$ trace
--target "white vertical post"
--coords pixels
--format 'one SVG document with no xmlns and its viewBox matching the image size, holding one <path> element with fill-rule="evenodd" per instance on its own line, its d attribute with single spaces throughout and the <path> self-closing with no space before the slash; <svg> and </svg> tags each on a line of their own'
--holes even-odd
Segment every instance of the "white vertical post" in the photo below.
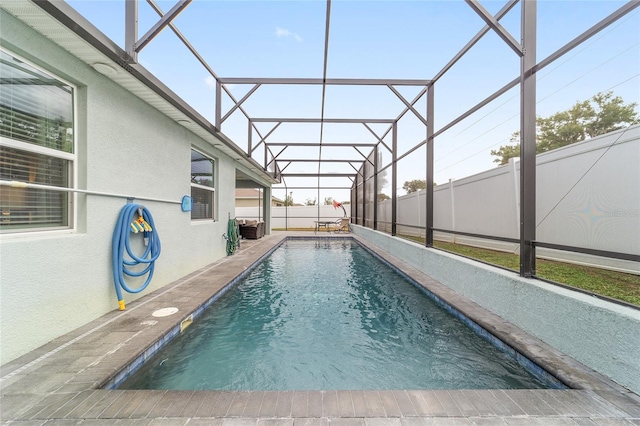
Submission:
<svg viewBox="0 0 640 426">
<path fill-rule="evenodd" d="M 516 218 L 515 223 L 516 224 L 515 233 L 516 239 L 519 234 L 520 227 L 519 223 L 520 219 L 520 178 L 519 174 L 517 170 L 517 165 L 518 159 L 513 157 L 508 160 L 509 168 L 509 172 L 511 176 L 513 184 L 514 201 L 515 217 Z"/>
<path fill-rule="evenodd" d="M 454 188 L 454 179 L 450 177 L 449 182 L 450 195 L 451 211 L 451 230 L 454 231 L 456 230 L 455 221 L 455 209 Z M 453 234 L 453 241 L 455 244 L 456 240 L 456 234 Z"/>
</svg>

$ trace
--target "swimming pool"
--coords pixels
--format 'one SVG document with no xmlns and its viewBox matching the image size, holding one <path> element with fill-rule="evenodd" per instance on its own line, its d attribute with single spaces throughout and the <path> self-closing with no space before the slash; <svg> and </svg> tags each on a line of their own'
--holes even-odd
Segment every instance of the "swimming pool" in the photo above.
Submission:
<svg viewBox="0 0 640 426">
<path fill-rule="evenodd" d="M 201 318 L 121 385 L 125 389 L 218 389 L 223 390 L 422 389 L 545 388 L 544 384 L 532 376 L 512 359 L 475 333 L 425 295 L 415 286 L 350 239 L 336 241 L 320 240 L 286 241 L 252 271 L 248 277 L 214 303 Z"/>
</svg>

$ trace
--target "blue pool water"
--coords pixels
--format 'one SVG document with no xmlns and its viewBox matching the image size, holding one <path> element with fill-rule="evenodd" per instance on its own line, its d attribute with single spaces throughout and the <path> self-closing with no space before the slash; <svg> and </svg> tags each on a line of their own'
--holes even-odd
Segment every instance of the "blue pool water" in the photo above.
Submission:
<svg viewBox="0 0 640 426">
<path fill-rule="evenodd" d="M 121 385 L 121 389 L 206 389 L 215 390 L 430 389 L 545 388 L 543 384 L 507 356 L 437 305 L 413 285 L 353 241 L 308 240 L 304 241 L 287 241 L 252 271 L 248 277 L 214 303 L 196 322 Z"/>
</svg>

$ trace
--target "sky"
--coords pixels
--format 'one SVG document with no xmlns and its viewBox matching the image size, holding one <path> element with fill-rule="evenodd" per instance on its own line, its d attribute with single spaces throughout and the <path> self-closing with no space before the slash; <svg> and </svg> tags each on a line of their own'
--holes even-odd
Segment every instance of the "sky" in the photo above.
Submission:
<svg viewBox="0 0 640 426">
<path fill-rule="evenodd" d="M 463 0 L 367 1 L 332 0 L 331 6 L 327 78 L 432 79 L 483 26 L 484 22 Z M 219 77 L 323 77 L 326 1 L 238 1 L 194 0 L 173 22 Z M 637 9 L 537 73 L 537 116 L 546 117 L 609 89 L 629 103 L 640 103 L 640 8 Z M 491 151 L 510 143 L 510 137 L 519 127 L 519 90 L 517 86 L 468 118 L 441 134 L 435 141 L 435 182 L 440 183 L 462 178 L 496 167 Z M 435 84 L 435 132 L 519 75 L 519 57 L 491 30 Z M 215 122 L 215 80 L 168 28 L 139 53 L 139 62 L 210 121 Z M 539 62 L 627 2 L 618 0 L 538 0 L 537 60 Z M 327 86 L 324 116 L 332 118 L 396 118 L 405 106 L 387 87 Z M 265 86 L 260 87 L 242 106 L 253 117 L 281 117 L 320 118 L 322 86 Z M 67 2 L 124 49 L 124 0 L 75 0 Z M 334 142 L 374 143 L 377 139 L 361 124 L 326 124 L 321 131 L 323 144 Z M 282 124 L 268 137 L 268 142 L 316 142 L 320 140 L 319 124 Z M 398 122 L 398 150 L 400 155 L 426 139 L 426 128 L 410 111 Z M 398 162 L 398 194 L 403 194 L 403 181 L 425 178 L 425 147 L 421 147 Z M 247 146 L 247 120 L 238 110 L 222 124 L 222 131 L 244 150 Z M 347 190 L 292 190 L 294 201 L 330 197 L 342 201 L 350 199 Z M 520 5 L 516 5 L 500 22 L 516 40 L 520 40 Z M 146 2 L 139 1 L 139 36 L 156 22 L 159 17 Z M 352 148 L 322 148 L 322 158 L 362 160 L 362 156 Z M 289 147 L 279 158 L 317 158 L 318 149 Z M 347 163 L 322 164 L 321 173 L 351 173 L 355 171 Z M 318 172 L 318 165 L 313 163 L 293 163 L 285 171 L 289 173 Z M 317 179 L 287 178 L 288 186 L 316 186 Z M 481 4 L 494 15 L 506 2 L 481 0 Z M 412 100 L 422 87 L 397 87 L 405 99 Z M 241 85 L 228 87 L 236 99 L 241 99 L 251 86 Z M 322 179 L 322 186 L 350 186 L 350 181 L 343 179 Z M 378 123 L 369 127 L 380 136 L 389 126 Z M 257 123 L 263 136 L 273 128 L 273 123 Z M 426 102 L 424 95 L 414 107 L 425 116 Z M 158 1 L 162 11 L 168 11 L 176 2 Z M 226 95 L 223 99 L 223 116 L 233 103 Z M 257 149 L 254 157 L 262 164 L 264 151 Z M 383 151 L 382 162 L 388 165 L 392 155 Z M 274 195 L 284 199 L 284 189 L 274 189 Z M 391 145 L 391 133 L 383 140 Z M 381 191 L 391 195 L 389 185 Z M 260 138 L 253 133 L 254 144 Z M 274 147 L 274 155 L 282 148 Z"/>
</svg>

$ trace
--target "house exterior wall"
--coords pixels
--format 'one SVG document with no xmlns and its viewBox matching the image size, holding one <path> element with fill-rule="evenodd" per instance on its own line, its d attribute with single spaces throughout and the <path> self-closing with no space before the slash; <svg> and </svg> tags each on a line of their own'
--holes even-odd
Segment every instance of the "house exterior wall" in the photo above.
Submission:
<svg viewBox="0 0 640 426">
<path fill-rule="evenodd" d="M 235 204 L 236 208 L 241 207 L 256 207 L 257 209 L 258 203 L 258 199 L 252 199 L 236 198 Z"/>
<path fill-rule="evenodd" d="M 237 197 L 235 200 L 235 206 L 240 208 L 247 207 L 253 207 L 258 208 L 258 202 L 258 198 L 247 198 Z M 273 207 L 282 207 L 284 202 L 272 198 L 270 205 Z M 259 200 L 260 200 L 260 207 L 263 207 L 264 205 L 262 201 L 262 196 Z"/>
<path fill-rule="evenodd" d="M 147 290 L 139 294 L 125 293 L 125 300 L 129 302 L 221 258 L 226 256 L 224 234 L 227 229 L 227 218 L 235 216 L 235 162 L 203 140 L 5 12 L 0 10 L 0 26 L 2 47 L 51 73 L 77 85 L 77 189 L 177 201 L 190 193 L 190 152 L 192 147 L 215 159 L 216 188 L 215 199 L 216 221 L 191 221 L 190 213 L 182 212 L 179 204 L 134 200 L 148 209 L 153 216 L 163 249 L 156 263 L 154 276 Z M 119 214 L 127 199 L 93 195 L 77 194 L 75 200 L 77 226 L 75 230 L 26 233 L 0 236 L 1 321 L 0 364 L 6 363 L 117 308 L 111 261 L 112 234 Z M 140 279 L 127 281 L 133 287 L 140 286 Z"/>
</svg>

